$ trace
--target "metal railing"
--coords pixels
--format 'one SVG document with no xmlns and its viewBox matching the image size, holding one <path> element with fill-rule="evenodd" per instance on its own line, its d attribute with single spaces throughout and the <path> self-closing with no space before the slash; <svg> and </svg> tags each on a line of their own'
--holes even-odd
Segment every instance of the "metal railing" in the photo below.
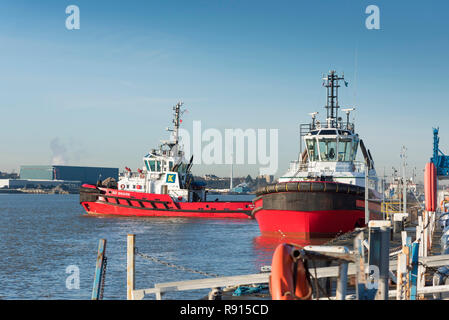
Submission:
<svg viewBox="0 0 449 320">
<path fill-rule="evenodd" d="M 391 215 L 396 214 L 394 213 L 399 213 L 403 212 L 402 209 L 402 202 L 400 201 L 383 201 L 382 204 L 381 211 L 384 215 L 384 217 L 388 220 L 390 220 Z"/>
</svg>

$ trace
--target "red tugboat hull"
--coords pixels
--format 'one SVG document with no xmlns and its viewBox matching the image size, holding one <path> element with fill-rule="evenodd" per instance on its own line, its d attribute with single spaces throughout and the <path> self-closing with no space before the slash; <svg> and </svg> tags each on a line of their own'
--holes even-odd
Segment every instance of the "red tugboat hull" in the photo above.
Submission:
<svg viewBox="0 0 449 320">
<path fill-rule="evenodd" d="M 364 188 L 332 182 L 299 182 L 297 183 L 279 183 L 270 190 L 266 189 L 261 195 L 254 200 L 255 207 L 253 214 L 258 223 L 262 236 L 284 236 L 301 239 L 320 238 L 329 238 L 365 225 L 364 196 Z M 380 201 L 369 201 L 370 219 L 382 219 Z"/>
<path fill-rule="evenodd" d="M 289 237 L 302 239 L 315 238 L 329 238 L 341 233 L 347 232 L 355 228 L 360 220 L 364 218 L 364 211 L 360 210 L 355 210 L 313 211 L 315 212 L 305 211 L 275 210 L 259 210 L 255 216 L 262 234 L 266 236 L 274 236 L 285 235 Z"/>
<path fill-rule="evenodd" d="M 253 218 L 251 214 L 254 205 L 250 201 L 242 202 L 225 202 L 221 201 L 209 202 L 176 202 L 167 194 L 155 194 L 139 192 L 132 192 L 98 187 L 91 185 L 83 185 L 80 190 L 80 203 L 88 214 L 99 215 L 133 216 L 150 217 L 167 217 L 212 218 L 228 218 L 249 219 Z"/>
</svg>

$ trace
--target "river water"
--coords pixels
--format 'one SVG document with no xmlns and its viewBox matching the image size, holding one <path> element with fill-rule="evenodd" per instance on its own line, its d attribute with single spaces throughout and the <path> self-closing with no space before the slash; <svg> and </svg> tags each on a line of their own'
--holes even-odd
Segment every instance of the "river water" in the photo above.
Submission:
<svg viewBox="0 0 449 320">
<path fill-rule="evenodd" d="M 0 278 L 0 299 L 90 299 L 93 285 L 95 266 L 99 240 L 103 238 L 107 240 L 106 255 L 108 259 L 104 299 L 126 299 L 126 246 L 127 234 L 136 234 L 136 246 L 138 251 L 165 261 L 193 269 L 225 276 L 255 273 L 259 272 L 261 266 L 270 265 L 272 254 L 279 239 L 265 238 L 261 237 L 256 220 L 224 219 L 107 217 L 85 215 L 79 203 L 79 195 L 0 194 L 0 251 L 1 255 Z M 136 289 L 152 287 L 155 283 L 205 278 L 201 275 L 177 270 L 136 256 Z M 164 299 L 197 299 L 207 294 L 207 290 L 170 293 L 164 295 Z M 73 280 L 79 270 L 79 289 Z M 149 300 L 155 296 L 148 296 Z"/>
</svg>

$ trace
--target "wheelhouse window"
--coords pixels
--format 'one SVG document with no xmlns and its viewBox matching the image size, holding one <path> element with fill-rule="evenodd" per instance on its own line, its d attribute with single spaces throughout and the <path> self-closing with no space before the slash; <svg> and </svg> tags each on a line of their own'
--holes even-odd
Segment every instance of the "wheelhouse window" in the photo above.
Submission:
<svg viewBox="0 0 449 320">
<path fill-rule="evenodd" d="M 174 162 L 173 161 L 169 161 L 169 171 L 172 171 L 174 164 Z"/>
<path fill-rule="evenodd" d="M 161 161 L 153 160 L 148 160 L 149 170 L 152 172 L 161 172 Z"/>
<path fill-rule="evenodd" d="M 320 155 L 321 161 L 337 161 L 337 145 L 336 138 L 323 138 L 319 139 L 319 145 Z"/>
<path fill-rule="evenodd" d="M 318 146 L 315 138 L 311 138 L 313 139 L 306 139 L 307 149 L 308 151 L 309 161 L 319 161 Z"/>
<path fill-rule="evenodd" d="M 355 159 L 357 154 L 358 142 L 360 142 L 356 139 L 355 138 L 353 143 L 352 150 L 352 155 L 354 161 Z"/>
<path fill-rule="evenodd" d="M 178 172 L 182 174 L 186 173 L 187 166 L 188 165 L 183 163 L 179 166 L 178 171 Z"/>
<path fill-rule="evenodd" d="M 338 146 L 338 161 L 352 161 L 353 159 L 352 154 L 353 150 L 352 143 L 352 139 L 339 139 Z"/>
</svg>

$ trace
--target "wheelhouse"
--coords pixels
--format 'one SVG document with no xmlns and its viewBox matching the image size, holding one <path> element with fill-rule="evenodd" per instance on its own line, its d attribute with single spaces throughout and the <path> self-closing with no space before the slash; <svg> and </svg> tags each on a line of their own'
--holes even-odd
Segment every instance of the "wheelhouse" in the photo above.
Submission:
<svg viewBox="0 0 449 320">
<path fill-rule="evenodd" d="M 174 164 L 174 160 L 161 159 L 152 155 L 151 155 L 144 158 L 144 162 L 147 172 L 153 173 L 170 172 L 173 170 Z"/>
<path fill-rule="evenodd" d="M 309 162 L 321 161 L 324 162 L 353 162 L 356 158 L 359 141 L 358 135 L 354 135 L 350 131 L 326 128 L 321 130 L 314 130 L 308 133 L 304 138 Z"/>
</svg>

